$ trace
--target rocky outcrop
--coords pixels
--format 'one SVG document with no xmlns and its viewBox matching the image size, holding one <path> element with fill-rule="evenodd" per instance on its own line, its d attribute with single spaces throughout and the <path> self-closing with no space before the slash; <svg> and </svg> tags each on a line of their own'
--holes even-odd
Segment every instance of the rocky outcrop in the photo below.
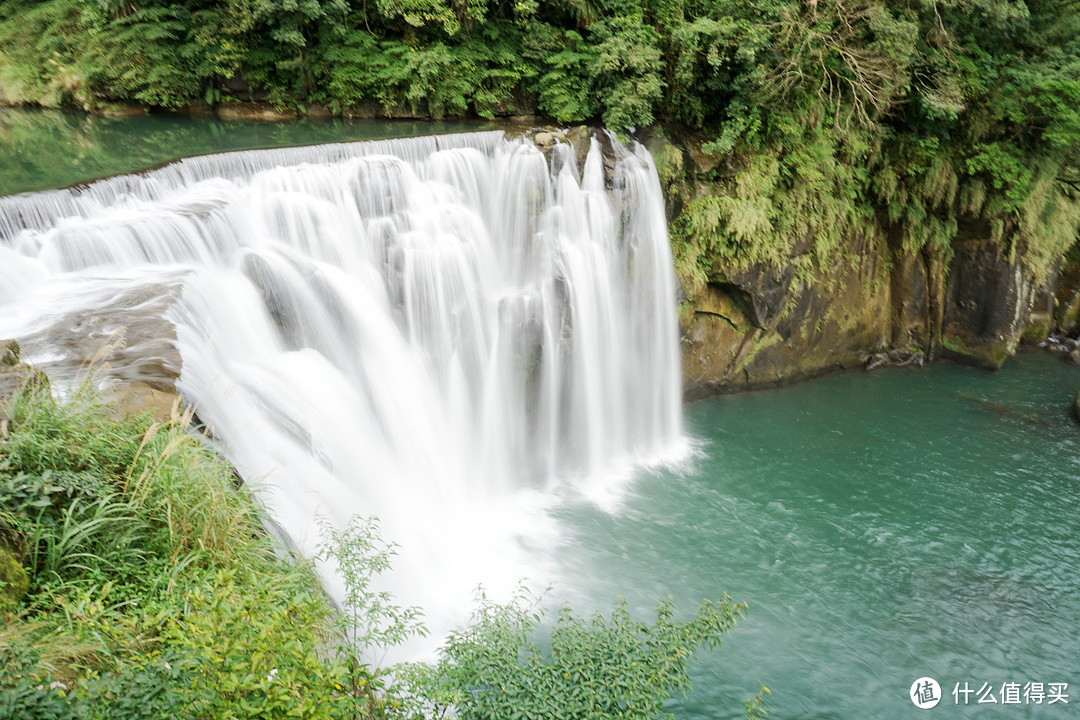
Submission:
<svg viewBox="0 0 1080 720">
<path fill-rule="evenodd" d="M 941 252 L 905 250 L 901 233 L 885 224 L 868 228 L 862 237 L 847 238 L 834 266 L 807 270 L 796 249 L 785 261 L 731 269 L 713 265 L 703 289 L 695 288 L 680 306 L 685 393 L 691 399 L 715 393 L 778 385 L 842 369 L 918 363 L 944 358 L 995 369 L 1014 353 L 1021 341 L 1041 342 L 1054 331 L 1075 333 L 1080 327 L 1080 258 L 1042 278 L 991 238 L 990 226 L 973 222 L 960 229 L 950 257 Z M 691 141 L 670 142 L 652 137 L 647 140 L 668 195 L 669 219 L 676 218 L 687 198 L 699 196 L 711 186 L 704 179 L 719 172 Z"/>
<path fill-rule="evenodd" d="M 1080 253 L 1074 252 L 1067 256 L 1052 288 L 1053 302 L 1053 328 L 1058 332 L 1075 337 L 1080 330 Z M 1073 248 L 1080 251 L 1080 243 Z"/>
<path fill-rule="evenodd" d="M 12 419 L 10 409 L 13 401 L 28 385 L 48 389 L 49 377 L 41 368 L 45 368 L 63 384 L 78 384 L 89 367 L 95 368 L 95 379 L 100 381 L 101 396 L 112 408 L 112 414 L 117 418 L 128 415 L 147 414 L 156 420 L 167 421 L 174 415 L 179 398 L 175 386 L 180 364 L 179 357 L 172 345 L 153 333 L 173 332 L 172 325 L 162 317 L 148 318 L 141 324 L 131 323 L 130 344 L 122 334 L 114 334 L 103 344 L 95 333 L 89 332 L 82 342 L 76 342 L 75 336 L 57 335 L 60 331 L 53 329 L 31 337 L 27 347 L 41 346 L 56 349 L 41 367 L 21 362 L 22 348 L 15 340 L 0 341 L 0 440 L 7 437 Z M 48 346 L 49 340 L 66 340 Z"/>
<path fill-rule="evenodd" d="M 837 370 L 863 366 L 869 354 L 885 352 L 890 348 L 891 310 L 888 287 L 882 283 L 881 253 L 868 240 L 863 262 L 847 267 L 837 265 L 831 278 L 796 279 L 791 268 L 756 267 L 747 271 L 711 278 L 704 291 L 696 295 L 682 313 L 684 386 L 688 397 L 695 398 L 717 392 L 777 385 Z"/>
<path fill-rule="evenodd" d="M 1002 252 L 999 245 L 989 240 L 989 227 L 968 237 L 961 237 L 954 244 L 954 255 L 950 263 L 946 287 L 944 313 L 941 341 L 945 356 L 989 368 L 998 368 L 1013 354 L 1031 318 L 1037 287 L 1031 273 L 1018 259 L 1010 261 Z"/>
<path fill-rule="evenodd" d="M 175 327 L 167 317 L 168 311 L 179 295 L 182 286 L 180 278 L 162 282 L 150 282 L 103 295 L 101 302 L 92 308 L 69 312 L 57 312 L 48 323 L 19 339 L 27 354 L 42 357 L 37 366 L 60 384 L 77 384 L 88 367 L 97 367 L 104 379 L 114 380 L 123 385 L 140 384 L 164 393 L 175 394 L 175 380 L 180 376 L 181 360 L 176 345 Z"/>
</svg>

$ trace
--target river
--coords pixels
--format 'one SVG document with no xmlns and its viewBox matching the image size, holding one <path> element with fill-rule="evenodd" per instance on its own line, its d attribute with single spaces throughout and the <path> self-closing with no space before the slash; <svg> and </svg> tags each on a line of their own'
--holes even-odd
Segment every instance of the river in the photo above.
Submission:
<svg viewBox="0 0 1080 720">
<path fill-rule="evenodd" d="M 1080 370 L 1043 351 L 1024 351 L 995 374 L 948 364 L 839 375 L 782 389 L 712 399 L 685 406 L 686 435 L 693 450 L 680 463 L 638 468 L 600 483 L 570 483 L 540 498 L 543 518 L 521 554 L 556 584 L 551 596 L 584 611 L 607 608 L 622 595 L 643 618 L 662 595 L 671 594 L 685 613 L 701 599 L 726 593 L 751 605 L 749 615 L 717 651 L 704 655 L 693 665 L 695 691 L 672 702 L 672 713 L 688 720 L 741 717 L 741 702 L 763 684 L 772 689 L 769 705 L 780 718 L 907 718 L 919 712 L 907 694 L 916 678 L 934 677 L 942 688 L 938 714 L 1017 718 L 1068 716 L 1080 699 L 1080 433 L 1068 407 L 1080 384 Z M 177 117 L 110 120 L 77 115 L 0 110 L 0 194 L 65 186 L 109 174 L 138 170 L 176 157 L 214 151 L 476 129 L 472 126 L 333 121 L 251 125 Z M 1006 683 L 1068 683 L 1069 702 L 1003 704 Z M 320 448 L 315 467 L 341 464 L 333 446 Z M 310 362 L 314 355 L 287 348 L 290 362 Z M 988 686 L 997 703 L 977 702 Z"/>
<path fill-rule="evenodd" d="M 617 513 L 607 514 L 585 504 L 562 510 L 561 523 L 572 529 L 557 554 L 564 596 L 573 606 L 602 607 L 621 594 L 644 616 L 656 598 L 669 592 L 687 610 L 700 598 L 727 594 L 750 605 L 749 614 L 719 650 L 698 663 L 694 691 L 672 709 L 678 718 L 739 718 L 735 700 L 751 696 L 762 683 L 774 691 L 769 704 L 780 718 L 909 718 L 921 713 L 906 696 L 916 678 L 935 677 L 945 696 L 935 713 L 984 717 L 1065 717 L 1080 699 L 1080 572 L 1080 428 L 1070 412 L 1070 400 L 1080 386 L 1080 370 L 1041 350 L 1027 350 L 994 373 L 948 364 L 839 375 L 785 388 L 706 400 L 686 407 L 687 431 L 698 441 L 699 455 L 683 473 L 661 472 L 638 479 Z M 1002 683 L 1070 683 L 1070 705 L 1000 705 Z M 956 707 L 952 691 L 966 682 L 974 691 L 991 684 L 1000 703 Z"/>
</svg>

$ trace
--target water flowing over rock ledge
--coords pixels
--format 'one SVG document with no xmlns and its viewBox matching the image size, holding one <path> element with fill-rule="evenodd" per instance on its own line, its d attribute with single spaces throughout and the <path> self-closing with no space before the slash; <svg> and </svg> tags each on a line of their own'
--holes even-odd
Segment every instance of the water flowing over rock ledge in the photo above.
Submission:
<svg viewBox="0 0 1080 720">
<path fill-rule="evenodd" d="M 141 174 L 114 177 L 76 188 L 0 199 L 0 334 L 21 337 L 37 363 L 54 368 L 80 362 L 107 338 L 127 333 L 110 370 L 125 380 L 165 391 L 172 379 L 245 479 L 258 486 L 271 514 L 301 551 L 312 552 L 318 516 L 342 526 L 356 515 L 378 514 L 387 534 L 403 547 L 392 583 L 407 602 L 434 609 L 433 627 L 452 627 L 466 617 L 476 583 L 510 591 L 522 574 L 543 580 L 543 569 L 528 570 L 522 547 L 548 540 L 544 507 L 567 495 L 614 503 L 628 469 L 682 452 L 675 287 L 658 178 L 647 152 L 600 132 L 548 130 L 510 138 L 501 131 L 220 154 L 185 159 Z M 339 596 L 341 579 L 327 567 L 328 590 Z"/>
<path fill-rule="evenodd" d="M 987 367 L 999 367 L 1021 341 L 1038 342 L 1050 333 L 1075 334 L 1080 307 L 1080 263 L 1066 262 L 1038 283 L 1019 257 L 1008 258 L 989 237 L 988 229 L 974 224 L 962 233 L 951 258 L 928 252 L 903 252 L 902 239 L 885 230 L 848 239 L 835 267 L 808 273 L 794 273 L 790 262 L 717 269 L 703 290 L 682 304 L 683 382 L 687 398 L 787 383 L 843 369 L 926 362 L 945 357 Z M 144 384 L 149 391 L 168 391 L 179 371 L 179 357 L 169 357 L 173 335 L 169 327 L 141 327 L 170 303 L 168 287 L 141 291 L 161 298 L 117 297 L 99 311 L 67 322 L 71 337 L 40 338 L 53 347 L 66 348 L 47 371 L 84 361 L 121 326 L 127 327 L 127 344 L 113 360 L 113 377 Z M 48 227 L 59 216 L 81 212 L 75 198 L 88 195 L 105 204 L 127 194 L 152 196 L 151 186 L 221 171 L 243 177 L 265 169 L 253 154 L 245 158 L 238 153 L 188 158 L 146 171 L 55 191 L 0 199 L 0 237 L 28 228 Z M 700 141 L 654 127 L 640 133 L 661 166 L 675 153 L 690 198 L 716 191 L 702 179 L 718 171 L 718 160 L 701 152 Z M 510 137 L 527 138 L 549 156 L 557 145 L 570 144 L 579 167 L 583 164 L 592 131 L 584 125 L 567 130 L 536 124 L 536 117 L 504 117 L 494 124 Z M 677 218 L 687 199 L 667 190 L 666 203 L 669 218 Z M 292 162 L 319 155 L 309 147 L 280 151 Z M 610 179 L 615 157 L 608 146 L 603 153 L 605 171 Z M 136 307 L 141 303 L 161 305 L 158 310 Z M 32 347 L 41 343 L 33 336 L 24 339 Z M 318 156 L 332 159 L 332 150 Z"/>
</svg>

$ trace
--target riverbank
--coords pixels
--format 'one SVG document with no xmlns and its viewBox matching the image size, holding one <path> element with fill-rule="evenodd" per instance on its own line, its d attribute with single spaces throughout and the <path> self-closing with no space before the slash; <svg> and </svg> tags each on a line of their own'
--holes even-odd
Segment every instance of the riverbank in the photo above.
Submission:
<svg viewBox="0 0 1080 720">
<path fill-rule="evenodd" d="M 535 114 L 535 105 L 528 108 L 513 108 L 488 118 L 471 113 L 462 113 L 434 118 L 426 110 L 397 107 L 386 108 L 374 103 L 343 108 L 335 111 L 317 104 L 288 106 L 277 105 L 263 101 L 248 101 L 232 98 L 227 101 L 212 105 L 204 102 L 196 102 L 169 108 L 163 108 L 125 102 L 111 102 L 81 106 L 48 104 L 37 101 L 18 101 L 0 95 L 0 108 L 31 110 L 61 110 L 71 112 L 83 112 L 105 118 L 169 117 L 212 118 L 227 122 L 286 122 L 299 119 L 390 120 L 407 120 L 427 122 L 480 121 L 503 119 L 518 120 L 523 119 L 541 123 L 552 119 Z"/>
</svg>

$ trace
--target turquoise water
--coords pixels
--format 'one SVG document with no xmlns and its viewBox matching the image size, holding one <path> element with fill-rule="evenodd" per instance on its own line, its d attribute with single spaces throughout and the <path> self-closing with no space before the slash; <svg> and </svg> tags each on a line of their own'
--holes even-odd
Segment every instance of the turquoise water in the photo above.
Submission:
<svg viewBox="0 0 1080 720">
<path fill-rule="evenodd" d="M 785 389 L 713 399 L 687 407 L 688 431 L 700 441 L 700 456 L 685 473 L 660 473 L 638 480 L 621 510 L 611 515 L 583 505 L 563 511 L 562 521 L 572 530 L 560 554 L 559 596 L 579 608 L 604 608 L 621 594 L 644 616 L 661 595 L 670 594 L 689 612 L 700 598 L 728 594 L 751 605 L 749 615 L 718 650 L 695 663 L 695 691 L 671 707 L 679 718 L 741 718 L 742 702 L 764 684 L 774 692 L 768 702 L 778 718 L 905 718 L 919 716 L 1080 717 L 1080 427 L 1070 414 L 1071 399 L 1080 387 L 1080 370 L 1043 351 L 1026 351 L 995 374 L 952 365 L 845 374 Z M 1069 682 L 1070 705 L 1001 705 L 999 695 L 1004 682 Z M 907 698 L 910 685 L 922 675 L 937 679 L 945 696 L 936 709 L 920 710 Z M 976 691 L 991 683 L 1000 704 L 955 705 L 952 690 L 965 682 Z"/>
<path fill-rule="evenodd" d="M 42 111 L 0 107 L 0 195 L 62 187 L 117 174 L 139 171 L 177 158 L 214 152 L 258 148 L 386 138 L 480 129 L 487 126 L 480 123 L 460 121 L 435 122 L 323 119 L 303 119 L 285 122 L 226 122 L 215 119 L 167 115 L 121 118 L 110 118 L 65 111 Z"/>
<path fill-rule="evenodd" d="M 566 531 L 556 556 L 561 575 L 554 593 L 578 609 L 607 608 L 622 594 L 643 618 L 660 597 L 669 593 L 689 613 L 701 598 L 727 594 L 750 605 L 750 614 L 719 649 L 694 664 L 695 691 L 672 703 L 671 712 L 686 720 L 742 717 L 742 701 L 764 684 L 774 691 L 768 702 L 777 718 L 904 718 L 922 716 L 907 696 L 914 679 L 932 675 L 945 693 L 935 715 L 1019 718 L 1080 716 L 1080 426 L 1070 415 L 1070 402 L 1080 386 L 1080 370 L 1047 353 L 1029 350 L 994 374 L 951 365 L 845 374 L 780 390 L 719 398 L 687 406 L 687 426 L 700 451 L 682 472 L 660 472 L 636 479 L 621 508 L 610 514 L 585 503 L 563 507 L 559 517 Z M 274 124 L 246 124 L 177 117 L 120 119 L 0 109 L 0 194 L 55 187 L 151 166 L 184 155 L 232 149 L 430 133 L 466 128 L 461 124 L 321 121 Z M 966 682 L 974 691 L 989 683 L 997 696 L 1004 682 L 1069 683 L 1069 705 L 982 705 L 954 706 L 952 688 Z"/>
</svg>

